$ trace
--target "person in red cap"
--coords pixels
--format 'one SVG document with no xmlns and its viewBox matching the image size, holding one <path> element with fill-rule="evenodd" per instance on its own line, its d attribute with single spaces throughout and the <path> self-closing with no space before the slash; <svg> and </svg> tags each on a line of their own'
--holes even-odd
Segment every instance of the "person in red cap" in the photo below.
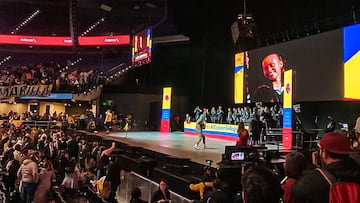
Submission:
<svg viewBox="0 0 360 203">
<path fill-rule="evenodd" d="M 284 90 L 284 88 L 282 82 L 282 75 L 284 71 L 284 63 L 282 58 L 279 54 L 275 53 L 273 53 L 264 57 L 263 61 L 262 62 L 262 67 L 263 73 L 265 77 L 270 83 L 259 86 L 254 92 L 252 99 L 253 101 L 262 102 L 281 102 L 282 99 L 281 96 Z"/>
<path fill-rule="evenodd" d="M 316 157 L 313 161 L 316 166 L 335 177 L 335 179 L 341 182 L 355 182 L 360 184 L 360 165 L 348 156 L 353 153 L 350 141 L 345 134 L 334 132 L 329 132 L 324 135 L 320 141 L 320 147 L 318 151 L 318 155 L 312 157 Z M 312 169 L 311 170 L 305 171 L 303 177 L 297 180 L 292 188 L 292 193 L 296 196 L 309 202 L 329 202 L 329 195 L 330 185 L 318 169 Z M 315 159 L 321 159 L 318 161 Z"/>
</svg>

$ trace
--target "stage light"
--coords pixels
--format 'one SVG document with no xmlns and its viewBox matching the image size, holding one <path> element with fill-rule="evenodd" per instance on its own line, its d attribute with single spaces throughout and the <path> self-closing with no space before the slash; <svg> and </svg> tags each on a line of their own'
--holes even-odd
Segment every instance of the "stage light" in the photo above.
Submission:
<svg viewBox="0 0 360 203">
<path fill-rule="evenodd" d="M 12 34 L 16 34 L 16 32 L 20 30 L 23 27 L 33 20 L 40 12 L 40 10 L 37 10 L 34 12 L 24 20 L 17 26 L 16 27 L 11 33 Z"/>
<path fill-rule="evenodd" d="M 4 57 L 0 62 L 0 66 L 7 62 L 8 61 L 13 57 L 10 56 L 6 56 L 8 57 Z"/>
<path fill-rule="evenodd" d="M 105 18 L 103 17 L 99 19 L 94 23 L 92 24 L 81 34 L 81 36 L 85 36 L 86 35 L 93 30 L 100 24 L 105 21 Z"/>
</svg>

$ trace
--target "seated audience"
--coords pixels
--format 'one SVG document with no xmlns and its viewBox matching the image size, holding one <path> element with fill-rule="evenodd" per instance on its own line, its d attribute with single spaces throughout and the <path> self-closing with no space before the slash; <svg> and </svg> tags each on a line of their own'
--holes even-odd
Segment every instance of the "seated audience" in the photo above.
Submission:
<svg viewBox="0 0 360 203">
<path fill-rule="evenodd" d="M 152 194 L 151 203 L 169 203 L 171 199 L 170 195 L 170 191 L 168 189 L 168 185 L 166 180 L 165 179 L 161 179 L 160 181 L 158 190 L 157 190 Z"/>
</svg>

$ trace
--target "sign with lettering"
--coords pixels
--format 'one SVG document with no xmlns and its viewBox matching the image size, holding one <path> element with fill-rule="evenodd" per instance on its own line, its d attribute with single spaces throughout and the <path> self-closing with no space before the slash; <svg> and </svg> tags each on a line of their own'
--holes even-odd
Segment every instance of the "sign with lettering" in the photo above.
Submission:
<svg viewBox="0 0 360 203">
<path fill-rule="evenodd" d="M 29 96 L 48 96 L 51 94 L 52 86 L 53 85 L 16 85 L 12 86 L 6 86 L 0 87 L 0 98 L 12 97 Z"/>
</svg>

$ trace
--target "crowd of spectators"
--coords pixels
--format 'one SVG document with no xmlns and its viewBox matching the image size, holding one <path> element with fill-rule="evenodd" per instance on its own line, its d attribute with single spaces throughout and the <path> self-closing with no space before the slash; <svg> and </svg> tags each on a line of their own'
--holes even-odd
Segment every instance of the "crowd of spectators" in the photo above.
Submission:
<svg viewBox="0 0 360 203">
<path fill-rule="evenodd" d="M 19 198 L 24 202 L 48 202 L 52 199 L 54 199 L 55 191 L 59 193 L 66 202 L 74 202 L 74 198 L 80 199 L 81 190 L 85 188 L 88 192 L 92 192 L 100 199 L 106 199 L 110 202 L 115 202 L 115 194 L 117 187 L 120 183 L 120 178 L 114 178 L 120 169 L 119 164 L 110 161 L 110 154 L 115 148 L 115 142 L 109 146 L 105 143 L 98 143 L 97 141 L 89 142 L 87 139 L 76 133 L 71 129 L 64 130 L 60 129 L 47 129 L 26 127 L 22 129 L 12 125 L 8 127 L 2 127 L 1 132 L 0 153 L 2 154 L 1 165 L 3 181 L 5 185 L 8 198 L 14 202 L 20 201 Z"/>
<path fill-rule="evenodd" d="M 53 91 L 58 92 L 68 92 L 77 93 L 86 92 L 96 87 L 104 82 L 104 77 L 103 72 L 90 69 L 69 69 L 68 66 L 62 67 L 57 63 L 53 61 L 41 63 L 9 67 L 6 67 L 0 70 L 0 86 L 6 87 L 10 86 L 19 85 L 53 85 Z"/>
<path fill-rule="evenodd" d="M 69 129 L 44 129 L 27 127 L 21 128 L 11 125 L 7 127 L 1 127 L 1 134 L 0 151 L 2 155 L 1 164 L 3 181 L 7 189 L 9 198 L 16 198 L 16 194 L 28 202 L 42 202 L 46 202 L 53 197 L 55 190 L 70 202 L 80 196 L 83 185 L 100 198 L 106 199 L 110 202 L 115 202 L 115 195 L 117 187 L 120 183 L 120 175 L 121 163 L 110 161 L 111 154 L 116 147 L 114 142 L 108 145 L 95 140 L 91 141 Z M 341 133 L 332 132 L 325 135 L 320 142 L 319 156 L 313 160 L 309 160 L 302 152 L 292 152 L 286 155 L 285 173 L 282 174 L 265 164 L 261 165 L 256 162 L 242 175 L 242 198 L 247 202 L 277 202 L 281 199 L 285 202 L 301 202 L 305 201 L 316 202 L 320 200 L 327 201 L 328 193 L 318 191 L 317 195 L 312 195 L 305 185 L 309 185 L 308 181 L 316 179 L 318 186 L 324 188 L 320 191 L 328 191 L 329 187 L 316 168 L 320 168 L 331 173 L 340 180 L 359 183 L 359 164 L 351 158 L 350 154 L 354 152 L 348 139 Z M 193 202 L 227 202 L 231 201 L 240 202 L 236 198 L 229 196 L 229 186 L 222 176 L 213 176 L 207 166 L 204 170 L 204 177 L 201 182 L 191 186 L 190 189 L 198 191 L 201 198 Z M 163 197 L 156 197 L 154 192 L 153 197 L 154 202 L 171 199 L 168 193 Z M 162 191 L 161 184 L 167 184 L 166 180 L 162 180 L 158 191 Z M 338 168 L 344 168 L 343 172 L 339 172 Z M 139 197 L 138 192 L 135 191 L 134 196 Z M 54 185 L 58 185 L 58 189 L 54 190 Z M 14 116 L 14 113 L 8 116 Z"/>
</svg>

